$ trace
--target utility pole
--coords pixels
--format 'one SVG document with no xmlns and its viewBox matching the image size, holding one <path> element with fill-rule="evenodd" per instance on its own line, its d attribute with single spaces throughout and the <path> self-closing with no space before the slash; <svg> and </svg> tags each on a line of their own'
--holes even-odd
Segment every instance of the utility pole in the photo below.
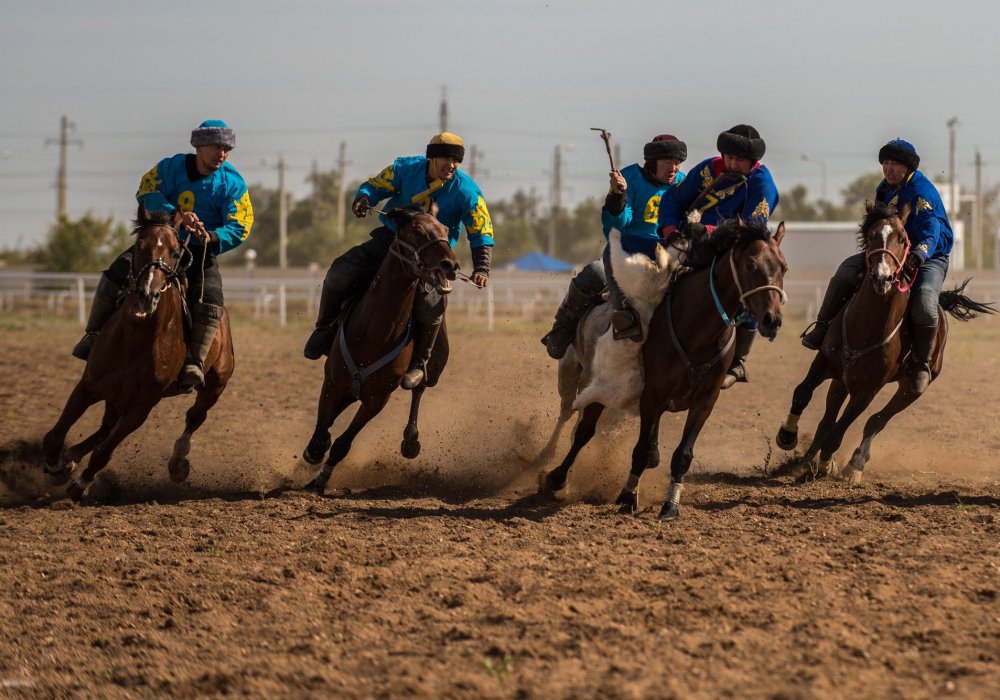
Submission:
<svg viewBox="0 0 1000 700">
<path fill-rule="evenodd" d="M 338 198 L 337 221 L 337 236 L 339 241 L 343 241 L 345 237 L 346 217 L 346 167 L 348 164 L 346 157 L 346 142 L 341 141 L 339 146 L 338 167 Z"/>
<path fill-rule="evenodd" d="M 57 198 L 56 217 L 58 222 L 67 217 L 66 195 L 67 185 L 67 147 L 70 143 L 83 147 L 83 142 L 79 139 L 69 139 L 69 131 L 75 129 L 75 124 L 69 121 L 66 116 L 62 116 L 60 122 L 60 135 L 58 139 L 46 139 L 45 145 L 56 143 L 59 145 L 59 165 L 57 179 Z"/>
<path fill-rule="evenodd" d="M 285 163 L 283 156 L 279 156 L 278 166 L 279 178 L 279 186 L 278 190 L 279 204 L 279 268 L 283 270 L 287 269 L 287 208 L 285 184 Z"/>
<path fill-rule="evenodd" d="M 946 121 L 949 128 L 949 185 L 950 189 L 949 206 L 949 218 L 954 221 L 958 217 L 959 208 L 957 191 L 956 170 L 956 143 L 955 128 L 959 122 L 957 116 Z"/>
<path fill-rule="evenodd" d="M 475 179 L 476 170 L 479 153 L 476 145 L 472 145 L 470 149 L 470 155 L 469 166 L 468 171 L 471 178 Z"/>
<path fill-rule="evenodd" d="M 442 86 L 442 96 L 439 115 L 440 127 L 440 132 L 448 132 L 448 109 L 446 91 L 447 90 L 446 86 Z"/>
<path fill-rule="evenodd" d="M 562 196 L 562 158 L 561 145 L 556 145 L 554 152 L 553 177 L 553 198 L 548 239 L 547 244 L 547 254 L 551 256 L 555 256 L 556 221 L 561 208 Z"/>
<path fill-rule="evenodd" d="M 973 260 L 977 270 L 981 269 L 983 264 L 983 226 L 982 169 L 983 165 L 981 155 L 977 148 L 975 155 L 975 199 L 973 211 L 973 229 L 972 234 L 974 250 L 973 251 Z"/>
</svg>

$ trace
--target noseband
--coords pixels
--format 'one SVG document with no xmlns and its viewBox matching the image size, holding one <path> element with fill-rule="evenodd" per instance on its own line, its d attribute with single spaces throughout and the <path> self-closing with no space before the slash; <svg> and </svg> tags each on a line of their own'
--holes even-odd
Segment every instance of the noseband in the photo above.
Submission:
<svg viewBox="0 0 1000 700">
<path fill-rule="evenodd" d="M 730 319 L 725 312 L 715 289 L 714 282 L 715 265 L 719 256 L 713 258 L 709 279 L 711 292 L 716 308 L 725 324 L 729 326 L 734 326 L 753 319 L 753 317 L 745 307 L 743 302 L 748 297 L 759 292 L 772 291 L 777 291 L 780 295 L 782 306 L 787 302 L 787 293 L 778 285 L 762 285 L 743 292 L 734 261 L 734 255 L 731 248 L 729 257 L 730 267 L 735 285 L 740 295 L 738 301 L 739 307 L 734 318 Z"/>
<path fill-rule="evenodd" d="M 890 284 L 896 285 L 898 291 L 903 292 L 908 291 L 912 286 L 915 280 L 915 276 L 908 280 L 904 280 L 904 263 L 911 249 L 910 241 L 904 230 L 903 240 L 904 249 L 900 260 L 893 252 L 886 247 L 878 248 L 874 250 L 867 252 L 865 257 L 867 272 L 870 276 L 872 267 L 871 262 L 872 258 L 881 254 L 888 255 L 895 264 L 896 268 L 890 277 Z"/>
<path fill-rule="evenodd" d="M 163 285 L 157 292 L 163 294 L 173 283 L 180 289 L 179 277 L 186 270 L 188 265 L 182 266 L 182 259 L 178 259 L 177 264 L 171 268 L 162 258 L 158 258 L 142 266 L 137 273 L 132 266 L 129 272 L 125 294 L 131 293 L 140 294 L 139 283 L 154 268 L 161 270 L 166 275 Z M 155 226 L 169 229 L 175 233 L 180 241 L 180 232 L 174 227 L 164 224 L 155 224 Z"/>
<path fill-rule="evenodd" d="M 397 230 L 393 242 L 395 246 L 390 246 L 389 251 L 401 261 L 406 266 L 414 272 L 416 276 L 422 280 L 426 281 L 427 274 L 431 269 L 423 261 L 421 257 L 421 253 L 431 246 L 440 243 L 445 244 L 450 252 L 451 248 L 448 239 L 435 238 L 426 242 L 419 246 L 414 246 L 401 239 Z M 401 248 L 410 254 L 405 256 L 400 250 Z"/>
</svg>

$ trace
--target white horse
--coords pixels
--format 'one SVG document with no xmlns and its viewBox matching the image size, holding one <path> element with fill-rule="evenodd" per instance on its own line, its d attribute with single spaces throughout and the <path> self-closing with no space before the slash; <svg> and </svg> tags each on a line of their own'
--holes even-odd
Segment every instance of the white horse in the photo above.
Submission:
<svg viewBox="0 0 1000 700">
<path fill-rule="evenodd" d="M 602 303 L 591 309 L 578 324 L 573 343 L 558 364 L 558 390 L 560 397 L 560 414 L 551 436 L 535 461 L 539 465 L 551 459 L 564 425 L 585 406 L 597 402 L 618 413 L 617 423 L 627 414 L 638 415 L 638 402 L 643 386 L 643 373 L 641 355 L 642 344 L 629 340 L 614 341 L 610 324 L 613 309 L 610 303 Z M 652 314 L 663 298 L 673 274 L 681 265 L 672 261 L 664 246 L 656 246 L 656 261 L 642 254 L 629 255 L 622 249 L 619 231 L 612 231 L 609 237 L 610 255 L 615 278 L 632 306 L 637 311 L 645 338 Z"/>
</svg>

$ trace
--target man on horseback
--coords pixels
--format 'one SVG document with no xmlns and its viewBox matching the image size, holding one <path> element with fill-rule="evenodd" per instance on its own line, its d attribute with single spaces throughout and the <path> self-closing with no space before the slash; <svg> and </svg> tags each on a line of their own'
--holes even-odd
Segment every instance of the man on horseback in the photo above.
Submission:
<svg viewBox="0 0 1000 700">
<path fill-rule="evenodd" d="M 695 240 L 710 232 L 724 221 L 741 217 L 745 222 L 766 225 L 778 203 L 778 190 L 770 171 L 760 161 L 765 152 L 765 142 L 754 127 L 741 123 L 721 133 L 716 141 L 720 156 L 706 159 L 692 169 L 692 176 L 665 194 L 660 205 L 658 227 L 660 235 L 665 238 L 678 231 L 684 231 L 685 237 Z M 757 321 L 749 320 L 740 324 L 736 331 L 736 350 L 733 362 L 722 385 L 725 390 L 736 383 L 749 381 L 746 363 L 756 332 Z"/>
<path fill-rule="evenodd" d="M 465 154 L 464 141 L 455 134 L 444 132 L 433 137 L 427 147 L 425 156 L 401 157 L 359 187 L 351 209 L 361 219 L 380 201 L 388 199 L 385 210 L 416 205 L 430 212 L 432 203 L 437 206 L 437 219 L 449 229 L 449 242 L 453 248 L 458 241 L 464 225 L 471 249 L 473 270 L 470 280 L 480 288 L 488 284 L 492 247 L 494 243 L 492 222 L 481 190 L 472 178 L 457 168 Z M 354 247 L 333 261 L 324 280 L 316 325 L 304 348 L 304 357 L 314 360 L 328 353 L 336 336 L 335 325 L 343 304 L 355 293 L 370 283 L 394 239 L 396 223 L 384 214 L 379 214 L 382 225 L 370 232 L 371 240 Z M 422 288 L 414 304 L 414 349 L 410 366 L 401 383 L 404 389 L 414 389 L 422 382 L 445 311 L 444 296 Z"/>
<path fill-rule="evenodd" d="M 687 157 L 687 145 L 670 134 L 658 135 L 644 146 L 644 165 L 635 163 L 621 170 L 610 172 L 610 186 L 602 211 L 603 230 L 606 240 L 612 229 L 620 230 L 622 247 L 627 254 L 642 253 L 655 260 L 655 247 L 661 240 L 656 231 L 658 208 L 665 192 L 682 182 L 685 177 L 679 166 Z M 604 288 L 608 287 L 614 310 L 611 319 L 614 338 L 641 341 L 643 333 L 637 312 L 631 306 L 614 277 L 609 256 L 610 247 L 606 246 L 601 259 L 591 262 L 571 281 L 566 296 L 557 311 L 552 329 L 542 340 L 550 357 L 561 360 L 571 343 L 578 323 L 585 313 L 599 301 Z"/>
<path fill-rule="evenodd" d="M 245 180 L 226 159 L 235 145 L 235 132 L 223 120 L 206 120 L 192 131 L 190 142 L 196 152 L 164 158 L 142 177 L 135 199 L 149 211 L 183 211 L 181 227 L 190 234 L 188 243 L 193 258 L 187 271 L 188 291 L 187 295 L 192 318 L 192 328 L 188 341 L 188 353 L 177 384 L 181 390 L 190 391 L 204 382 L 204 362 L 221 322 L 224 302 L 221 276 L 215 257 L 240 245 L 248 236 L 253 223 L 253 212 Z M 129 279 L 133 249 L 129 247 L 102 273 L 91 308 L 84 336 L 73 349 L 72 355 L 86 361 L 99 332 L 116 309 L 119 296 Z"/>
<path fill-rule="evenodd" d="M 885 177 L 876 189 L 876 199 L 900 212 L 907 203 L 912 213 L 904 224 L 911 247 L 904 264 L 905 273 L 911 278 L 916 275 L 909 307 L 913 330 L 912 363 L 909 378 L 911 391 L 920 395 L 927 387 L 931 378 L 930 367 L 939 320 L 938 313 L 939 296 L 948 270 L 949 256 L 953 243 L 953 234 L 948 216 L 936 187 L 918 168 L 920 159 L 913 145 L 898 138 L 890 141 L 879 150 L 878 157 Z M 865 253 L 860 252 L 846 259 L 838 268 L 830 282 L 814 323 L 802 335 L 802 345 L 811 350 L 819 350 L 832 320 L 854 294 L 863 280 L 866 270 Z"/>
</svg>

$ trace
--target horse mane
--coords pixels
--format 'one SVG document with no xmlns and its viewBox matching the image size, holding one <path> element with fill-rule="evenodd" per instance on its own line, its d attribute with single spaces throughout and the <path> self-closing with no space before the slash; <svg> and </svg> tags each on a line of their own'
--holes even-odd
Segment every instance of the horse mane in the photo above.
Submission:
<svg viewBox="0 0 1000 700">
<path fill-rule="evenodd" d="M 130 235 L 137 235 L 139 231 L 148 226 L 157 225 L 172 226 L 172 220 L 173 216 L 172 212 L 166 211 L 147 211 L 144 219 L 137 218 L 132 221 L 133 229 Z"/>
<path fill-rule="evenodd" d="M 701 269 L 710 265 L 713 259 L 732 249 L 744 249 L 751 243 L 758 240 L 767 241 L 771 239 L 772 233 L 762 221 L 741 222 L 737 219 L 729 219 L 720 224 L 712 233 L 692 242 L 691 249 L 687 257 L 687 265 L 694 269 Z"/>
<path fill-rule="evenodd" d="M 866 212 L 859 225 L 859 229 L 857 235 L 857 241 L 859 252 L 863 252 L 867 246 L 867 239 L 866 234 L 877 221 L 891 218 L 897 215 L 897 211 L 889 205 L 879 201 L 872 202 L 871 210 Z"/>
</svg>

